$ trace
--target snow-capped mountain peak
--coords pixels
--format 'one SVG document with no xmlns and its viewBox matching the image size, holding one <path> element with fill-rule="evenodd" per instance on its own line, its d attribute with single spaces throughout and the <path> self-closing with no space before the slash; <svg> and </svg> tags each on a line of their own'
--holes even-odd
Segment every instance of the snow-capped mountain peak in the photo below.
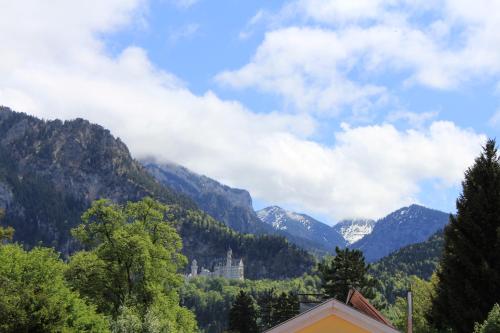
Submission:
<svg viewBox="0 0 500 333">
<path fill-rule="evenodd" d="M 371 233 L 375 224 L 375 220 L 363 219 L 356 219 L 352 220 L 344 220 L 336 224 L 333 228 L 339 232 L 347 242 L 349 245 L 361 239 L 366 235 Z"/>
<path fill-rule="evenodd" d="M 273 226 L 274 229 L 286 231 L 292 235 L 310 240 L 320 245 L 328 251 L 332 251 L 337 246 L 344 247 L 346 243 L 342 236 L 335 230 L 329 226 L 307 215 L 289 211 L 277 206 L 272 206 L 263 209 L 257 212 L 257 216 L 264 222 Z"/>
</svg>

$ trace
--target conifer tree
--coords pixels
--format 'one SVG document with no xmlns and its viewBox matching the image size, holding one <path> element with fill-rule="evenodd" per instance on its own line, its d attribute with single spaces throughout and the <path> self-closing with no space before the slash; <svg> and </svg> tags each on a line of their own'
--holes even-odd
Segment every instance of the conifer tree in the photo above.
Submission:
<svg viewBox="0 0 500 333">
<path fill-rule="evenodd" d="M 496 333 L 500 332 L 500 306 L 496 303 L 493 308 L 488 315 L 487 319 L 481 324 L 476 323 L 474 333 Z"/>
<path fill-rule="evenodd" d="M 328 297 L 335 298 L 342 301 L 346 300 L 350 288 L 355 288 L 362 292 L 365 297 L 372 298 L 375 296 L 374 288 L 376 285 L 376 280 L 368 275 L 369 265 L 365 264 L 365 260 L 362 252 L 358 250 L 350 250 L 347 248 L 342 250 L 336 247 L 336 255 L 331 262 L 325 262 L 319 265 L 319 270 L 321 274 L 323 282 L 323 286 L 325 293 Z"/>
<path fill-rule="evenodd" d="M 258 332 L 257 321 L 257 313 L 254 302 L 253 298 L 242 290 L 241 289 L 229 313 L 229 328 L 231 332 L 248 333 L 254 333 Z"/>
<path fill-rule="evenodd" d="M 451 328 L 454 332 L 463 333 L 472 331 L 476 322 L 483 322 L 493 306 L 500 298 L 500 164 L 495 141 L 489 140 L 483 150 L 482 154 L 475 160 L 475 164 L 465 172 L 465 179 L 462 184 L 463 190 L 457 201 L 457 216 L 450 216 L 450 223 L 445 229 L 445 244 L 438 273 L 439 281 L 430 317 L 435 326 L 440 329 Z"/>
<path fill-rule="evenodd" d="M 273 326 L 274 304 L 274 289 L 269 289 L 262 292 L 259 296 L 257 302 L 259 307 L 260 327 L 261 331 L 267 330 Z"/>
<path fill-rule="evenodd" d="M 287 317 L 287 313 L 288 301 L 286 293 L 282 292 L 275 300 L 274 302 L 273 317 L 272 315 L 273 326 L 277 325 L 283 322 L 288 319 Z"/>
</svg>

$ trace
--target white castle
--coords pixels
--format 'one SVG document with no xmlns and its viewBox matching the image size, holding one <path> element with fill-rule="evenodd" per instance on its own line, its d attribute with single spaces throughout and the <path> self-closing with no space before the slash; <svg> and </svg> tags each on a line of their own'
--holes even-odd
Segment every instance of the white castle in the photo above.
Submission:
<svg viewBox="0 0 500 333">
<path fill-rule="evenodd" d="M 198 268 L 196 259 L 193 260 L 191 266 L 191 273 L 186 277 L 190 278 L 198 276 L 213 277 L 221 277 L 229 279 L 233 279 L 244 280 L 244 265 L 242 259 L 237 260 L 232 258 L 232 251 L 230 247 L 225 260 L 219 260 L 214 267 L 214 271 L 212 272 L 209 270 L 202 267 L 200 272 L 198 275 Z"/>
</svg>

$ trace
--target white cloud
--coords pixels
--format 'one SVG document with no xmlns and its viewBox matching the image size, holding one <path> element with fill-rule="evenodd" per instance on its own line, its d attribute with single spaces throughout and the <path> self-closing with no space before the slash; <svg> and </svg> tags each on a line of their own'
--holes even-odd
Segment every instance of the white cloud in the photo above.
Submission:
<svg viewBox="0 0 500 333">
<path fill-rule="evenodd" d="M 356 112 L 363 112 L 379 104 L 383 104 L 387 97 L 385 88 L 372 84 L 358 84 L 345 78 L 342 72 L 351 69 L 353 65 L 346 56 L 354 53 L 358 47 L 353 39 L 353 45 L 346 45 L 335 32 L 319 29 L 294 27 L 275 31 L 266 34 L 265 40 L 259 47 L 251 62 L 236 72 L 227 71 L 219 74 L 216 79 L 220 82 L 236 88 L 243 88 L 255 86 L 264 91 L 277 93 L 303 111 L 312 108 L 312 112 L 338 111 L 341 106 L 350 105 Z"/>
<path fill-rule="evenodd" d="M 336 135 L 334 146 L 322 145 L 311 140 L 317 125 L 313 117 L 303 113 L 294 115 L 277 112 L 266 114 L 255 113 L 234 101 L 222 100 L 210 91 L 200 96 L 192 93 L 174 76 L 155 67 L 141 48 L 128 47 L 116 57 L 106 54 L 100 35 L 130 23 L 143 9 L 141 1 L 87 2 L 62 0 L 53 8 L 31 1 L 7 2 L 0 12 L 0 55 L 0 103 L 47 119 L 84 117 L 101 124 L 123 139 L 136 157 L 153 155 L 163 160 L 171 160 L 232 185 L 249 189 L 253 195 L 269 202 L 292 205 L 313 212 L 328 214 L 333 219 L 348 217 L 376 217 L 417 199 L 419 192 L 419 181 L 435 180 L 446 186 L 457 184 L 479 150 L 484 138 L 472 131 L 462 129 L 449 122 L 435 122 L 418 130 L 400 131 L 391 125 L 355 127 L 344 126 Z M 346 86 L 346 95 L 361 97 L 372 103 L 385 93 L 376 86 Z M 308 62 L 304 72 L 317 74 L 328 83 L 328 74 L 320 72 L 331 64 L 320 56 L 317 62 Z M 340 37 L 312 29 L 311 40 L 300 43 L 320 44 L 325 36 L 334 41 Z M 312 102 L 308 90 L 301 80 L 290 80 L 290 86 Z M 298 50 L 292 59 L 311 56 L 307 50 Z M 286 73 L 290 65 L 277 62 L 274 66 Z M 348 97 L 333 94 L 322 97 L 344 101 Z M 19 17 L 27 17 L 26 21 L 19 22 Z M 288 51 L 287 45 L 282 44 L 283 51 Z"/>
<path fill-rule="evenodd" d="M 227 70 L 216 76 L 219 82 L 238 89 L 253 88 L 279 95 L 302 111 L 328 111 L 338 114 L 339 110 L 353 108 L 357 110 L 360 104 L 369 109 L 379 104 L 380 98 L 386 101 L 392 90 L 416 84 L 436 89 L 454 89 L 475 79 L 485 80 L 499 78 L 500 72 L 500 2 L 493 0 L 471 2 L 466 0 L 449 0 L 422 2 L 410 0 L 357 0 L 347 1 L 325 0 L 297 0 L 283 7 L 268 24 L 270 30 L 249 63 L 236 70 Z M 386 86 L 379 81 L 390 74 L 405 78 L 401 82 L 398 78 Z"/>
</svg>

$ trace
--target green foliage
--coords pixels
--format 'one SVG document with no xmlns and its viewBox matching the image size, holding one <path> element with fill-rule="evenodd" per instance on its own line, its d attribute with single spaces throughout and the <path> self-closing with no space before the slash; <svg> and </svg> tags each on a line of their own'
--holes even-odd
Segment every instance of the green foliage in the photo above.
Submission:
<svg viewBox="0 0 500 333">
<path fill-rule="evenodd" d="M 199 277 L 188 280 L 186 284 L 181 288 L 181 294 L 182 304 L 192 310 L 195 314 L 200 327 L 203 332 L 220 332 L 227 329 L 229 311 L 237 296 L 240 290 L 244 290 L 248 294 L 252 295 L 253 298 L 259 300 L 259 327 L 271 327 L 274 323 L 273 317 L 266 319 L 263 313 L 264 307 L 260 301 L 263 295 L 271 293 L 270 298 L 270 306 L 272 307 L 277 295 L 283 293 L 318 293 L 319 291 L 321 282 L 318 276 L 305 275 L 302 277 L 289 280 L 231 280 L 220 278 L 211 278 Z M 273 310 L 269 309 L 270 317 Z"/>
<path fill-rule="evenodd" d="M 121 332 L 128 327 L 132 330 L 139 318 L 143 332 L 145 327 L 155 327 L 172 332 L 193 332 L 196 328 L 193 314 L 179 306 L 179 298 L 176 291 L 182 283 L 182 276 L 176 272 L 186 264 L 186 259 L 180 252 L 182 245 L 180 237 L 172 226 L 166 222 L 167 207 L 149 198 L 145 198 L 141 201 L 120 206 L 105 200 L 96 201 L 82 217 L 83 223 L 73 230 L 73 235 L 88 249 L 78 253 L 71 258 L 66 276 L 71 285 L 82 295 L 96 304 L 100 312 L 110 315 L 114 319 L 113 330 Z"/>
<path fill-rule="evenodd" d="M 246 333 L 258 333 L 257 320 L 257 311 L 254 299 L 249 295 L 242 290 L 241 290 L 238 295 L 233 305 L 230 310 L 229 315 L 229 330 L 233 332 Z"/>
<path fill-rule="evenodd" d="M 75 292 L 71 291 L 64 278 L 65 265 L 59 258 L 55 251 L 45 248 L 35 248 L 28 252 L 24 250 L 18 244 L 0 246 L 0 332 L 108 332 L 108 322 L 105 317 L 96 313 L 94 307 L 85 303 Z"/>
<path fill-rule="evenodd" d="M 372 300 L 375 296 L 375 288 L 378 282 L 368 274 L 369 266 L 365 264 L 363 253 L 358 250 L 351 250 L 347 248 L 342 250 L 337 247 L 335 250 L 336 254 L 332 260 L 325 259 L 325 261 L 319 265 L 319 270 L 321 274 L 323 282 L 323 287 L 327 296 L 343 301 L 346 299 L 350 288 L 357 288 L 366 297 Z"/>
<path fill-rule="evenodd" d="M 474 333 L 496 333 L 500 332 L 500 307 L 498 303 L 496 303 L 493 307 L 485 321 L 481 324 L 477 324 L 477 322 L 475 326 Z"/>
<path fill-rule="evenodd" d="M 0 245 L 3 243 L 7 242 L 12 241 L 14 234 L 14 228 L 10 227 L 11 226 L 5 227 L 1 227 L 0 225 Z M 0 212 L 1 214 L 1 210 Z M 1 216 L 0 218 L 1 220 Z"/>
<path fill-rule="evenodd" d="M 315 264 L 313 256 L 289 242 L 284 238 L 279 236 L 243 234 L 237 232 L 199 211 L 181 209 L 175 206 L 170 206 L 169 213 L 169 220 L 176 224 L 184 245 L 184 254 L 191 260 L 195 258 L 200 266 L 211 268 L 219 257 L 227 251 L 228 247 L 232 249 L 235 257 L 243 258 L 245 265 L 245 277 L 252 279 L 268 278 L 273 279 L 282 279 L 301 276 L 305 272 L 309 272 Z"/>
<path fill-rule="evenodd" d="M 369 272 L 380 282 L 380 287 L 379 291 L 390 304 L 394 303 L 397 297 L 405 297 L 409 285 L 411 284 L 413 275 L 425 280 L 429 280 L 438 267 L 440 257 L 442 252 L 444 240 L 442 231 L 439 231 L 427 240 L 421 243 L 413 244 L 405 247 L 381 259 L 377 262 L 371 265 Z"/>
<path fill-rule="evenodd" d="M 472 331 L 475 323 L 484 321 L 493 305 L 500 299 L 500 164 L 494 139 L 489 140 L 473 166 L 466 171 L 462 194 L 457 201 L 457 217 L 451 216 L 450 223 L 445 229 L 445 246 L 438 273 L 439 281 L 436 296 L 433 303 L 432 314 L 432 320 L 439 329 L 448 327 L 459 333 L 468 333 Z"/>
<path fill-rule="evenodd" d="M 300 305 L 298 297 L 296 293 L 291 292 L 287 294 L 283 292 L 277 297 L 273 297 L 272 304 L 271 320 L 272 324 L 271 327 L 279 324 L 293 317 L 299 313 L 299 309 Z"/>
<path fill-rule="evenodd" d="M 413 303 L 413 333 L 438 333 L 429 323 L 427 317 L 432 305 L 432 299 L 435 294 L 435 287 L 437 283 L 437 277 L 434 275 L 430 281 L 423 280 L 415 276 L 411 276 L 409 280 L 411 287 Z M 405 333 L 407 330 L 407 299 L 402 297 L 397 297 L 395 304 L 384 310 L 384 313 L 391 322 L 399 329 Z"/>
</svg>

